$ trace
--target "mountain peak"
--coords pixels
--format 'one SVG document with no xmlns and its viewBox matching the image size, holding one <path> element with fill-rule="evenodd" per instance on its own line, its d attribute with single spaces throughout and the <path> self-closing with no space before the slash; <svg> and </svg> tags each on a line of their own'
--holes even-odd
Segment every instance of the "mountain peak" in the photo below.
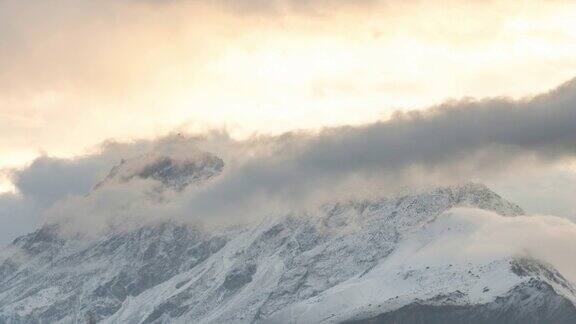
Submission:
<svg viewBox="0 0 576 324">
<path fill-rule="evenodd" d="M 468 182 L 462 184 L 439 188 L 435 190 L 436 193 L 450 196 L 458 205 L 465 206 L 471 206 L 483 209 L 495 211 L 500 214 L 513 216 L 525 214 L 525 211 L 517 205 L 508 201 L 499 195 L 484 184 L 480 183 Z"/>
<path fill-rule="evenodd" d="M 134 179 L 150 179 L 158 181 L 168 188 L 179 191 L 191 184 L 200 184 L 221 173 L 224 166 L 224 161 L 215 155 L 209 153 L 197 151 L 189 154 L 171 155 L 152 153 L 142 155 L 129 159 L 124 159 L 117 165 L 113 167 L 103 181 L 97 184 L 94 188 L 95 190 L 110 182 L 126 183 Z"/>
</svg>

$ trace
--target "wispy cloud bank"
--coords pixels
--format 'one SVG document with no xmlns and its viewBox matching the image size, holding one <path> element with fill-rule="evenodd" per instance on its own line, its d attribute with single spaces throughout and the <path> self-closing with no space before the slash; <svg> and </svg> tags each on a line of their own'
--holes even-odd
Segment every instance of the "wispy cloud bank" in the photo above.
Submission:
<svg viewBox="0 0 576 324">
<path fill-rule="evenodd" d="M 476 101 L 461 101 L 449 103 L 420 112 L 399 113 L 390 120 L 358 127 L 329 128 L 317 133 L 299 132 L 240 141 L 232 139 L 222 132 L 189 138 L 175 136 L 112 150 L 72 162 L 38 162 L 19 174 L 17 184 L 26 197 L 41 197 L 52 202 L 68 196 L 49 211 L 51 220 L 64 217 L 77 228 L 83 228 L 85 219 L 91 218 L 89 228 L 117 226 L 131 219 L 137 221 L 173 218 L 185 221 L 225 224 L 245 221 L 271 214 L 312 208 L 328 201 L 383 196 L 407 187 L 412 189 L 473 180 L 483 181 L 520 168 L 529 170 L 573 158 L 576 153 L 576 83 L 572 80 L 552 92 L 529 99 L 518 101 L 501 98 Z M 116 159 L 150 151 L 185 156 L 198 148 L 211 152 L 225 159 L 224 173 L 200 187 L 191 186 L 183 192 L 171 195 L 168 202 L 160 203 L 147 199 L 146 191 L 150 189 L 146 181 L 106 188 L 93 193 L 87 198 L 77 196 L 79 192 L 85 193 L 89 183 Z M 51 190 L 51 183 L 58 189 L 57 180 L 52 177 L 59 168 L 63 171 L 62 183 L 67 183 L 62 190 Z M 48 168 L 52 163 L 60 166 Z"/>
<path fill-rule="evenodd" d="M 507 259 L 512 257 L 533 259 L 554 265 L 569 280 L 576 281 L 576 263 L 571 256 L 576 252 L 576 224 L 565 219 L 553 216 L 535 216 L 505 217 L 489 211 L 467 208 L 455 208 L 443 214 L 435 221 L 403 243 L 387 263 L 391 267 L 398 264 L 408 267 L 415 265 L 421 268 L 431 265 L 464 264 L 468 263 L 485 264 L 492 260 Z"/>
</svg>

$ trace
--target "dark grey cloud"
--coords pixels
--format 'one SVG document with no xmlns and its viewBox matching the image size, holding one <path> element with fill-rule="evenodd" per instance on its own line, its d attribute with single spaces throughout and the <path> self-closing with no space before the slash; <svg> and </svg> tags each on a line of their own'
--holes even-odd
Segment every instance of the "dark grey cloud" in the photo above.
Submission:
<svg viewBox="0 0 576 324">
<path fill-rule="evenodd" d="M 10 171 L 10 176 L 18 192 L 0 194 L 0 245 L 8 243 L 14 238 L 29 231 L 42 220 L 42 213 L 53 206 L 57 202 L 72 196 L 83 196 L 89 193 L 92 187 L 116 164 L 123 158 L 136 155 L 154 145 L 149 141 L 136 141 L 138 142 L 121 144 L 112 142 L 102 144 L 94 153 L 70 159 L 42 156 L 38 158 L 25 168 Z"/>
<path fill-rule="evenodd" d="M 41 211 L 36 204 L 20 195 L 9 193 L 0 194 L 0 246 L 6 244 L 19 235 L 21 235 L 33 230 L 34 227 L 38 225 L 39 217 Z"/>
<path fill-rule="evenodd" d="M 28 167 L 21 170 L 12 171 L 13 182 L 19 193 L 8 193 L 0 194 L 0 245 L 5 244 L 17 236 L 25 233 L 40 222 L 42 211 L 50 207 L 56 202 L 68 196 L 87 194 L 107 164 L 103 156 L 92 156 L 71 160 L 55 158 L 44 156 L 37 159 Z"/>
<path fill-rule="evenodd" d="M 570 81 L 552 92 L 529 99 L 518 101 L 502 98 L 477 101 L 468 100 L 449 103 L 421 112 L 399 113 L 390 120 L 361 127 L 346 127 L 327 129 L 315 136 L 292 134 L 279 138 L 273 150 L 246 163 L 237 170 L 228 173 L 218 181 L 191 195 L 186 210 L 198 210 L 197 214 L 213 214 L 226 215 L 240 212 L 239 207 L 244 207 L 246 213 L 253 211 L 259 202 L 277 201 L 297 206 L 320 194 L 329 193 L 336 195 L 336 189 L 344 183 L 343 192 L 354 193 L 359 187 L 347 187 L 349 181 L 366 184 L 376 180 L 378 187 L 398 188 L 398 184 L 404 185 L 413 181 L 414 174 L 408 171 L 415 169 L 420 170 L 417 176 L 427 181 L 442 179 L 449 181 L 466 181 L 483 175 L 504 172 L 515 164 L 534 159 L 542 163 L 572 157 L 576 154 L 576 81 Z"/>
<path fill-rule="evenodd" d="M 94 158 L 86 158 L 75 160 L 70 160 L 47 157 L 42 157 L 35 160 L 30 167 L 14 173 L 15 184 L 21 194 L 37 201 L 43 205 L 48 205 L 66 196 L 76 194 L 82 193 L 86 194 L 94 184 L 102 175 L 101 173 L 107 163 L 105 161 Z"/>
<path fill-rule="evenodd" d="M 312 207 L 330 201 L 388 194 L 405 187 L 416 187 L 494 178 L 518 169 L 542 168 L 576 156 L 576 79 L 546 94 L 518 101 L 503 98 L 455 101 L 418 112 L 399 113 L 389 120 L 358 127 L 343 127 L 326 129 L 318 133 L 296 132 L 274 137 L 259 137 L 237 142 L 222 131 L 191 138 L 176 136 L 129 144 L 108 145 L 99 153 L 72 160 L 42 158 L 15 175 L 15 182 L 26 202 L 33 201 L 44 210 L 49 209 L 50 221 L 66 220 L 78 229 L 83 227 L 99 228 L 98 224 L 116 224 L 119 213 L 111 209 L 122 206 L 122 215 L 140 224 L 146 219 L 173 217 L 185 220 L 212 222 L 216 224 L 243 221 L 276 213 Z M 143 200 L 147 196 L 139 193 L 139 184 L 103 190 L 87 200 L 81 197 L 120 158 L 133 156 L 153 150 L 168 154 L 184 154 L 196 147 L 217 154 L 225 160 L 224 174 L 200 187 L 191 187 L 181 194 L 171 197 L 170 202 L 159 205 Z M 12 210 L 17 210 L 14 200 L 3 197 Z M 143 190 L 148 188 L 146 183 L 141 183 Z"/>
</svg>

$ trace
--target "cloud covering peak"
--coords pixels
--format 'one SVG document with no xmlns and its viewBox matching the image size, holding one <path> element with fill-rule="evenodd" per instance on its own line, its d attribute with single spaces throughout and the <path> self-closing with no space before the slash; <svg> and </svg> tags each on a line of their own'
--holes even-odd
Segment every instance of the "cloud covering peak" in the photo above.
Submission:
<svg viewBox="0 0 576 324">
<path fill-rule="evenodd" d="M 27 168 L 13 174 L 22 199 L 39 207 L 34 211 L 48 210 L 50 220 L 66 219 L 80 230 L 84 225 L 84 218 L 106 227 L 125 222 L 129 219 L 174 219 L 225 224 L 247 221 L 273 214 L 309 209 L 330 201 L 379 197 L 408 188 L 412 189 L 495 178 L 513 170 L 541 168 L 574 158 L 576 151 L 576 81 L 573 80 L 548 93 L 521 100 L 503 98 L 453 101 L 422 111 L 396 114 L 388 120 L 355 127 L 327 128 L 319 132 L 292 132 L 277 136 L 254 137 L 247 140 L 234 140 L 224 132 L 215 132 L 193 137 L 171 136 L 157 140 L 105 146 L 99 153 L 69 161 L 43 157 Z M 147 179 L 116 185 L 84 197 L 90 187 L 121 158 L 140 156 L 144 153 L 183 157 L 198 155 L 199 149 L 213 153 L 222 158 L 226 166 L 220 175 L 204 185 L 187 188 L 178 194 L 172 193 L 160 203 L 146 200 L 155 180 Z"/>
</svg>

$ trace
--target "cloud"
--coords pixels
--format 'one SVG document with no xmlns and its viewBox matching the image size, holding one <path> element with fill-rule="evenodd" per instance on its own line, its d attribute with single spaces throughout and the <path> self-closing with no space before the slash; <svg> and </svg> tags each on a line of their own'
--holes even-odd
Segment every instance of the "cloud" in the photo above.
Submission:
<svg viewBox="0 0 576 324">
<path fill-rule="evenodd" d="M 381 187 L 396 189 L 398 185 L 404 186 L 419 178 L 427 180 L 461 181 L 486 174 L 504 172 L 517 163 L 556 161 L 575 156 L 576 150 L 576 82 L 572 81 L 549 93 L 529 100 L 518 101 L 496 99 L 450 103 L 421 112 L 400 113 L 390 120 L 361 127 L 347 127 L 327 129 L 316 135 L 290 134 L 277 139 L 275 148 L 228 172 L 224 176 L 190 195 L 188 205 L 191 210 L 198 210 L 200 214 L 219 214 L 223 216 L 244 209 L 247 214 L 258 209 L 256 201 L 275 202 L 298 206 L 327 192 L 336 197 L 346 192 L 352 196 L 361 186 L 350 190 L 349 181 L 367 185 L 374 181 Z"/>
<path fill-rule="evenodd" d="M 19 210 L 23 220 L 38 220 L 43 213 L 45 220 L 64 223 L 74 231 L 99 230 L 169 219 L 212 225 L 235 224 L 273 215 L 310 210 L 330 201 L 373 198 L 391 194 L 403 189 L 418 190 L 427 187 L 472 181 L 488 181 L 522 170 L 541 170 L 574 158 L 576 149 L 576 81 L 571 81 L 550 92 L 529 99 L 515 100 L 503 98 L 455 101 L 418 112 L 398 113 L 389 120 L 355 127 L 327 128 L 319 132 L 292 132 L 277 136 L 262 136 L 236 141 L 223 130 L 189 137 L 178 135 L 123 144 L 106 143 L 90 154 L 73 159 L 39 158 L 27 168 L 14 172 L 13 177 L 20 196 L 4 195 L 0 209 L 17 217 Z M 132 158 L 147 153 L 184 157 L 194 154 L 198 148 L 219 155 L 225 162 L 224 173 L 200 187 L 191 186 L 181 193 L 165 193 L 161 199 L 150 199 L 154 184 L 144 181 L 105 187 L 84 197 L 93 185 L 123 158 Z M 16 207 L 18 201 L 29 207 Z"/>
<path fill-rule="evenodd" d="M 564 217 L 576 222 L 576 184 L 576 170 L 568 165 L 564 164 L 560 164 L 555 166 L 537 168 L 533 167 L 516 168 L 503 175 L 489 179 L 485 182 L 497 192 L 503 196 L 513 201 L 520 203 L 524 209 L 539 214 L 549 214 Z"/>
<path fill-rule="evenodd" d="M 277 15 L 289 13 L 295 13 L 311 15 L 317 15 L 333 13 L 336 11 L 344 9 L 350 10 L 359 9 L 366 9 L 373 8 L 384 1 L 372 0 L 351 1 L 341 0 L 324 0 L 316 1 L 294 0 L 274 0 L 270 1 L 260 0 L 250 0 L 246 1 L 238 0 L 219 0 L 221 6 L 230 9 L 239 14 L 256 15 L 260 15 L 264 14 L 271 15 Z"/>
<path fill-rule="evenodd" d="M 137 141 L 129 143 L 121 143 L 107 142 L 94 149 L 94 152 L 79 157 L 67 159 L 47 156 L 41 156 L 28 166 L 24 168 L 9 170 L 8 174 L 17 189 L 16 193 L 0 193 L 0 245 L 7 243 L 19 235 L 25 234 L 43 222 L 42 216 L 45 211 L 60 201 L 73 197 L 80 199 L 89 193 L 91 188 L 106 175 L 109 170 L 122 159 L 137 155 L 162 141 L 155 143 L 148 141 Z"/>
<path fill-rule="evenodd" d="M 193 152 L 192 146 L 205 149 L 223 157 L 226 163 L 223 174 L 199 187 L 192 186 L 180 194 L 170 196 L 165 203 L 155 205 L 146 199 L 149 187 L 132 185 L 121 188 L 110 188 L 94 194 L 92 198 L 65 200 L 50 210 L 50 219 L 57 220 L 63 215 L 67 219 L 66 224 L 81 230 L 84 226 L 83 218 L 92 217 L 91 223 L 101 219 L 103 225 L 99 227 L 92 225 L 88 228 L 103 228 L 119 226 L 134 219 L 139 223 L 169 218 L 212 225 L 231 224 L 250 221 L 271 215 L 312 209 L 330 201 L 372 198 L 390 194 L 407 187 L 411 189 L 496 178 L 515 170 L 541 169 L 574 158 L 576 137 L 576 81 L 571 81 L 548 93 L 528 99 L 518 101 L 502 98 L 473 101 L 467 100 L 449 103 L 420 112 L 399 113 L 390 120 L 357 127 L 328 128 L 318 133 L 298 132 L 239 141 L 220 133 L 186 139 L 177 136 L 160 140 L 150 147 L 165 154 Z M 76 215 L 76 210 L 91 210 L 85 215 Z"/>
<path fill-rule="evenodd" d="M 508 95 L 516 97 L 551 87 L 575 73 L 572 25 L 566 3 L 533 1 L 520 5 L 512 1 L 485 2 L 457 0 L 453 3 L 466 3 L 444 11 L 446 2 L 400 1 L 289 0 L 261 1 L 222 0 L 205 2 L 192 0 L 133 0 L 111 1 L 68 0 L 36 1 L 2 0 L 0 4 L 0 119 L 0 167 L 25 163 L 44 151 L 52 156 L 71 157 L 107 138 L 122 140 L 157 137 L 183 125 L 195 129 L 223 125 L 244 136 L 250 132 L 279 133 L 293 129 L 365 123 L 387 115 L 396 107 L 410 109 L 442 102 L 446 97 Z M 448 22 L 466 21 L 456 27 Z M 525 22 L 536 22 L 524 30 Z"/>
<path fill-rule="evenodd" d="M 484 263 L 502 258 L 517 257 L 528 257 L 551 264 L 572 282 L 576 281 L 576 262 L 572 256 L 576 253 L 576 224 L 565 219 L 553 216 L 536 215 L 532 216 L 505 217 L 489 211 L 466 208 L 455 208 L 441 215 L 432 223 L 427 226 L 404 243 L 390 260 L 389 267 L 396 263 L 405 264 L 418 264 L 423 267 L 431 264 Z"/>
<path fill-rule="evenodd" d="M 33 230 L 40 225 L 39 223 L 42 210 L 37 207 L 35 203 L 16 194 L 10 193 L 0 194 L 0 246 L 8 243 L 17 236 L 25 234 Z"/>
</svg>

